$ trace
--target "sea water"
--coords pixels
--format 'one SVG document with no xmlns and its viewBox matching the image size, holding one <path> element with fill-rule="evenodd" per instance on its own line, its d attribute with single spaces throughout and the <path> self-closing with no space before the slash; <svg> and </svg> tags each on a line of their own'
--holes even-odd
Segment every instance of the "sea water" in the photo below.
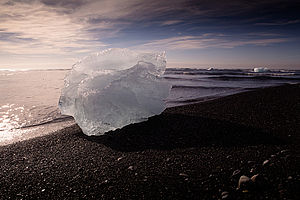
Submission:
<svg viewBox="0 0 300 200">
<path fill-rule="evenodd" d="M 3 145 L 50 133 L 71 125 L 75 123 L 71 117 L 63 115 L 59 112 L 58 106 L 58 102 L 64 82 L 64 78 L 68 70 L 0 70 L 0 145 Z M 255 72 L 251 69 L 200 69 L 178 68 L 167 68 L 164 78 L 173 85 L 168 97 L 165 101 L 168 107 L 182 105 L 204 101 L 257 88 L 286 84 L 300 83 L 300 70 L 272 70 L 260 72 Z"/>
<path fill-rule="evenodd" d="M 214 69 L 210 68 L 206 69 L 172 68 L 168 68 L 163 76 L 172 83 L 172 88 L 169 96 L 166 100 L 169 107 L 199 102 L 237 93 L 258 88 L 287 84 L 300 83 L 300 70 L 266 70 L 263 72 L 256 72 L 252 69 Z"/>
<path fill-rule="evenodd" d="M 21 71 L 15 70 L 1 70 L 0 75 L 0 145 L 8 144 L 17 141 L 19 141 L 49 133 L 60 129 L 73 123 L 73 119 L 68 116 L 61 115 L 58 109 L 58 100 L 63 83 L 64 77 L 67 71 L 65 70 L 25 70 Z"/>
</svg>

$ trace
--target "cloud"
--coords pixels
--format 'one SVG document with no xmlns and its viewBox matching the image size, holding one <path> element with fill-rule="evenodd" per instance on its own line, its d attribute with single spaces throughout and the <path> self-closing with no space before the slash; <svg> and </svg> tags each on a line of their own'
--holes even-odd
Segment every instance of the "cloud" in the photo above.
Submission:
<svg viewBox="0 0 300 200">
<path fill-rule="evenodd" d="M 183 22 L 182 20 L 167 20 L 169 21 L 164 21 L 160 24 L 165 25 L 172 25 L 177 24 Z"/>
<path fill-rule="evenodd" d="M 14 2 L 13 9 L 9 6 L 1 6 L 0 36 L 1 52 L 17 54 L 63 54 L 81 52 L 85 49 L 93 50 L 98 47 L 103 47 L 107 45 L 102 42 L 97 40 L 85 29 L 87 29 L 84 23 L 78 23 L 69 16 L 56 11 L 40 2 L 36 1 L 31 1 L 31 3 L 18 2 Z M 101 27 L 107 27 L 105 24 Z"/>
<path fill-rule="evenodd" d="M 287 25 L 296 24 L 300 23 L 300 19 L 295 20 L 281 21 L 271 22 L 267 22 L 255 23 L 255 25 L 264 26 L 282 26 Z"/>
<path fill-rule="evenodd" d="M 265 46 L 273 44 L 289 41 L 285 38 L 271 38 L 259 39 L 241 38 L 237 40 L 234 36 L 229 36 L 227 35 L 207 33 L 200 36 L 184 36 L 174 37 L 158 40 L 151 41 L 147 43 L 134 47 L 133 48 L 141 49 L 146 48 L 164 49 L 171 50 L 183 50 L 194 49 L 215 48 L 234 48 L 234 47 L 250 45 L 257 46 Z"/>
<path fill-rule="evenodd" d="M 62 7 L 72 9 L 76 9 L 84 5 L 87 1 L 83 0 L 41 0 L 41 4 L 42 3 L 48 6 L 58 7 Z"/>
<path fill-rule="evenodd" d="M 275 32 L 269 33 L 266 27 L 273 25 L 298 24 L 299 18 L 292 0 L 288 2 L 281 0 L 259 0 L 247 1 L 233 0 L 229 1 L 207 0 L 155 0 L 151 1 L 131 0 L 1 0 L 0 6 L 0 60 L 8 55 L 37 56 L 62 55 L 72 57 L 80 57 L 86 54 L 109 47 L 131 47 L 138 44 L 137 48 L 181 49 L 181 50 L 211 48 L 233 48 L 239 46 L 264 46 L 287 41 L 282 34 Z M 252 33 L 245 36 L 249 29 Z"/>
<path fill-rule="evenodd" d="M 252 32 L 245 34 L 249 36 L 260 37 L 282 37 L 283 35 L 278 33 L 274 33 L 262 32 Z"/>
<path fill-rule="evenodd" d="M 102 1 L 90 0 L 12 0 L 3 2 L 0 6 L 0 38 L 1 48 L 0 52 L 4 53 L 23 54 L 30 54 L 34 53 L 43 54 L 53 53 L 58 54 L 63 54 L 89 52 L 95 51 L 110 45 L 103 40 L 105 39 L 117 36 L 119 32 L 138 21 L 158 17 L 172 11 L 181 9 L 180 5 L 185 1 L 179 1 L 174 3 L 159 1 L 147 2 L 135 0 L 104 0 Z M 179 22 L 179 20 L 169 20 L 162 24 L 169 25 L 174 24 Z"/>
</svg>

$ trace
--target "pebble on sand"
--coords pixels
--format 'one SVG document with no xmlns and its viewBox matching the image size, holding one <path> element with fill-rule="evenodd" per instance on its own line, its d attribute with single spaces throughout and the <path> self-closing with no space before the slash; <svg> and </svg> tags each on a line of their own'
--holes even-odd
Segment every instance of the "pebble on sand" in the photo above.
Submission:
<svg viewBox="0 0 300 200">
<path fill-rule="evenodd" d="M 252 182 L 250 178 L 246 176 L 242 175 L 239 180 L 237 189 L 243 189 L 247 187 L 250 183 L 251 182 Z"/>
<path fill-rule="evenodd" d="M 188 177 L 188 175 L 184 173 L 180 173 L 179 176 Z"/>
<path fill-rule="evenodd" d="M 269 160 L 266 160 L 263 162 L 263 166 L 267 165 L 269 162 Z"/>
<path fill-rule="evenodd" d="M 256 182 L 256 180 L 259 175 L 260 174 L 256 174 L 257 175 L 253 175 L 251 178 L 252 181 L 255 182 Z"/>
<path fill-rule="evenodd" d="M 240 172 L 240 170 L 235 170 L 232 175 L 233 176 L 235 176 L 239 174 Z"/>
<path fill-rule="evenodd" d="M 221 195 L 222 199 L 225 199 L 229 197 L 229 193 L 226 191 L 222 192 Z"/>
</svg>

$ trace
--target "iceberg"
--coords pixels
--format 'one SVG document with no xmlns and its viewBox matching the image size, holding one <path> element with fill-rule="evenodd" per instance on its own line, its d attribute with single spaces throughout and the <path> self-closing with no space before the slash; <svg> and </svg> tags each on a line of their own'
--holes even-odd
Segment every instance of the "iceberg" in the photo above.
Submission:
<svg viewBox="0 0 300 200">
<path fill-rule="evenodd" d="M 159 114 L 166 108 L 164 99 L 168 97 L 171 87 L 162 77 L 166 67 L 166 58 L 165 53 L 140 53 L 132 51 L 128 49 L 117 49 L 105 50 L 89 56 L 74 64 L 71 70 L 65 77 L 65 81 L 59 101 L 59 108 L 62 114 L 73 116 L 76 122 L 81 128 L 86 135 L 102 135 L 106 132 L 120 128 L 130 124 L 145 121 L 150 117 Z"/>
<path fill-rule="evenodd" d="M 253 71 L 259 73 L 267 72 L 270 70 L 268 68 L 260 67 L 256 67 L 258 68 L 254 68 Z"/>
</svg>

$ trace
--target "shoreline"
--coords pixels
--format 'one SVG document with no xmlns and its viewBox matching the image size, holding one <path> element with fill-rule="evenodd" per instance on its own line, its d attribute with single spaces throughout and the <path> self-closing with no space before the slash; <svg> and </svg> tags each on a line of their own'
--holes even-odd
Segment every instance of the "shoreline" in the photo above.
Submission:
<svg viewBox="0 0 300 200">
<path fill-rule="evenodd" d="M 271 87 L 239 93 L 200 103 L 168 108 L 161 115 L 152 117 L 148 121 L 127 126 L 102 136 L 84 136 L 77 124 L 52 134 L 0 147 L 0 171 L 1 199 L 23 199 L 46 198 L 55 199 L 59 198 L 76 199 L 184 199 L 222 199 L 227 191 L 229 199 L 254 199 L 263 198 L 280 199 L 284 198 L 295 199 L 299 196 L 298 186 L 300 178 L 299 165 L 300 97 L 300 84 Z M 245 190 L 236 190 L 239 179 L 242 175 L 250 177 L 257 174 L 261 177 L 261 186 L 250 187 Z"/>
<path fill-rule="evenodd" d="M 60 119 L 56 122 L 47 122 L 40 124 L 36 124 L 28 127 L 24 127 L 13 129 L 8 130 L 1 132 L 2 135 L 0 139 L 0 147 L 20 142 L 38 137 L 42 137 L 48 135 L 54 134 L 54 133 L 63 131 L 63 129 L 68 127 L 71 126 L 76 123 L 72 116 L 68 116 L 66 121 L 60 121 Z M 237 94 L 246 93 L 250 91 L 252 91 L 269 88 L 275 87 L 279 87 L 277 86 L 265 86 L 267 87 L 257 88 L 250 88 L 239 91 L 232 92 L 226 95 L 222 94 L 214 96 L 208 97 L 204 97 L 196 99 L 192 99 L 189 104 L 184 103 L 166 108 L 164 112 L 160 114 L 162 114 L 173 108 L 196 104 L 199 104 L 212 101 L 229 96 L 232 96 Z M 285 84 L 288 85 L 290 84 Z M 279 85 L 282 86 L 284 85 Z"/>
</svg>

